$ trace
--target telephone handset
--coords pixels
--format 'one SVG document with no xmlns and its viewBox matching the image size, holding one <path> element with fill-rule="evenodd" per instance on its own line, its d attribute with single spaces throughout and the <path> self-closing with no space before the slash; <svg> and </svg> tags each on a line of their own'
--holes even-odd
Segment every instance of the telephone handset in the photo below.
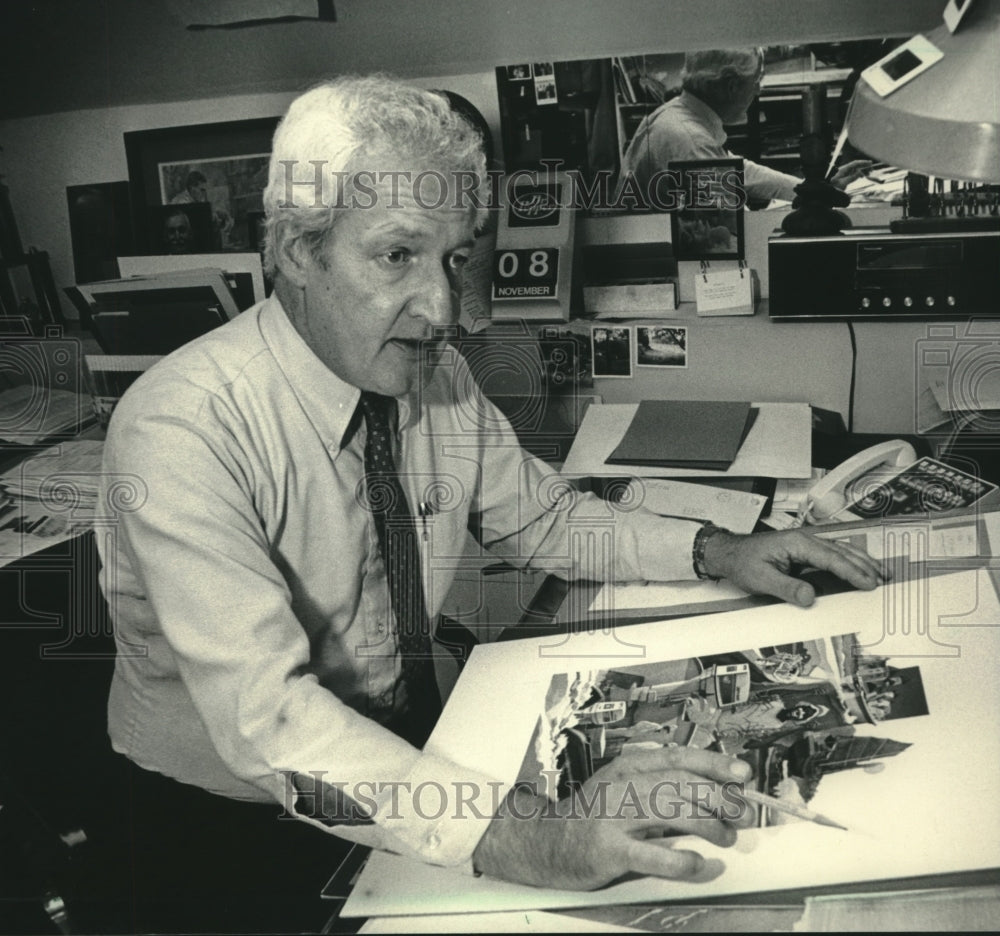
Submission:
<svg viewBox="0 0 1000 936">
<path fill-rule="evenodd" d="M 917 456 L 913 446 L 902 440 L 897 439 L 875 445 L 853 456 L 821 478 L 809 491 L 802 509 L 805 523 L 814 524 L 829 522 L 848 506 L 847 493 L 848 485 L 861 476 L 880 468 L 885 468 L 891 475 L 916 462 Z"/>
</svg>

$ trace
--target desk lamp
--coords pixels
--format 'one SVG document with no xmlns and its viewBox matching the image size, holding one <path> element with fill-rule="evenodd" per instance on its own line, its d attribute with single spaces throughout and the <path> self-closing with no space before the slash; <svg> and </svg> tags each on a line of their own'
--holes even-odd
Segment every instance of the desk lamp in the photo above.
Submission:
<svg viewBox="0 0 1000 936">
<path fill-rule="evenodd" d="M 894 231 L 970 229 L 1000 230 L 1000 191 L 988 185 L 1000 181 L 1000 0 L 951 0 L 945 12 L 945 23 L 921 37 L 939 58 L 921 69 L 905 51 L 906 43 L 881 61 L 887 75 L 904 79 L 882 95 L 864 75 L 858 82 L 847 117 L 848 138 L 855 147 L 870 156 L 915 173 L 935 177 L 936 192 L 927 194 L 925 177 L 910 175 L 912 216 L 892 225 Z M 950 208 L 954 216 L 929 218 L 936 208 L 945 216 Z M 943 192 L 944 179 L 952 180 L 949 194 Z"/>
</svg>

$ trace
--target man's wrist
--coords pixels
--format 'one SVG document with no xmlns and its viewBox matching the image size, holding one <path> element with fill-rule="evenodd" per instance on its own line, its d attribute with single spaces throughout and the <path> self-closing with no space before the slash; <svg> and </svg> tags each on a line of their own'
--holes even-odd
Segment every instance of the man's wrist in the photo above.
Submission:
<svg viewBox="0 0 1000 936">
<path fill-rule="evenodd" d="M 729 534 L 728 530 L 709 521 L 702 525 L 695 535 L 692 547 L 692 562 L 695 574 L 700 580 L 707 580 L 718 581 L 722 576 L 716 573 L 706 555 L 710 541 L 720 534 Z"/>
</svg>

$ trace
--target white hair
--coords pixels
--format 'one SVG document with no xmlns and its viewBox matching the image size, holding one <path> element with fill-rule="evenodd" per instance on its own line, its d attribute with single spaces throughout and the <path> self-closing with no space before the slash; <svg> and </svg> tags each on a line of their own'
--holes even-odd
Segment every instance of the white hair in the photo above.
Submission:
<svg viewBox="0 0 1000 936">
<path fill-rule="evenodd" d="M 703 99 L 712 99 L 717 97 L 723 82 L 730 77 L 747 78 L 757 75 L 763 64 L 763 49 L 758 47 L 745 49 L 705 50 L 687 53 L 682 72 L 682 88 Z"/>
<path fill-rule="evenodd" d="M 263 195 L 265 214 L 265 268 L 272 276 L 276 269 L 278 244 L 303 239 L 316 257 L 355 188 L 355 174 L 401 168 L 408 160 L 415 171 L 431 169 L 448 187 L 449 203 L 476 208 L 477 224 L 485 219 L 487 177 L 482 135 L 465 117 L 455 112 L 444 94 L 419 89 L 384 75 L 342 77 L 324 82 L 305 92 L 291 104 L 274 135 L 267 187 Z"/>
</svg>

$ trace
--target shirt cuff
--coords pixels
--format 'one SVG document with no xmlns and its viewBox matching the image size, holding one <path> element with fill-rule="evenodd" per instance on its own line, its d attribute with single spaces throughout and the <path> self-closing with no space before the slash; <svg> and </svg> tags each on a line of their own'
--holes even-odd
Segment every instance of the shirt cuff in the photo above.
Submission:
<svg viewBox="0 0 1000 936">
<path fill-rule="evenodd" d="M 450 867 L 462 873 L 473 874 L 472 854 L 498 810 L 510 785 L 435 755 L 421 753 L 404 780 L 336 786 L 325 785 L 299 792 L 292 807 L 296 818 L 343 838 L 438 865 Z"/>
<path fill-rule="evenodd" d="M 635 514 L 635 546 L 642 580 L 661 582 L 691 580 L 697 578 L 693 562 L 693 551 L 695 536 L 704 524 L 700 521 L 690 521 L 663 517 L 645 512 Z"/>
</svg>

